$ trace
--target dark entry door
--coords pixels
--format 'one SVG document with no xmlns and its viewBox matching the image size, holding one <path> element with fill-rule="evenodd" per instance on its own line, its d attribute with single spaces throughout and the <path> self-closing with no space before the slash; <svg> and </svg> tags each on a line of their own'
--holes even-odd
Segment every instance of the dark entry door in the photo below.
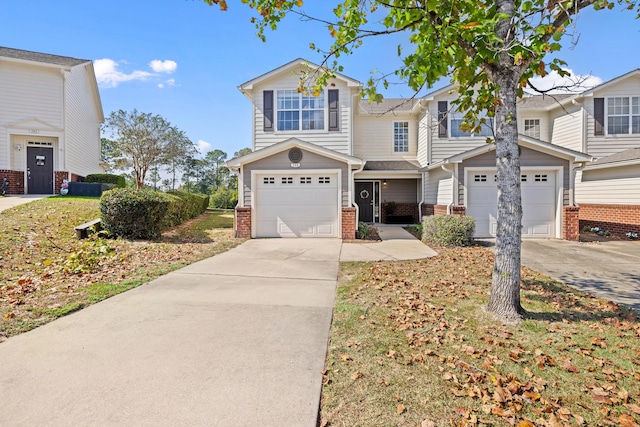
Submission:
<svg viewBox="0 0 640 427">
<path fill-rule="evenodd" d="M 364 222 L 374 222 L 374 182 L 355 182 L 355 200 L 359 208 L 359 221 Z"/>
<path fill-rule="evenodd" d="M 27 147 L 27 181 L 28 194 L 53 194 L 53 149 L 40 147 Z"/>
</svg>

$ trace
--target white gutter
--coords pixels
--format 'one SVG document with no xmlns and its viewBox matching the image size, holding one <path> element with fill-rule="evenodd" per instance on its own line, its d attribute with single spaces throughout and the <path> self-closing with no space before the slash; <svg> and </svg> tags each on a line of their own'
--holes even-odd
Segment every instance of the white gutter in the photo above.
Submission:
<svg viewBox="0 0 640 427">
<path fill-rule="evenodd" d="M 424 203 L 424 197 L 425 177 L 425 173 L 423 172 L 420 174 L 422 175 L 421 182 L 421 199 L 419 203 L 418 204 L 418 214 L 419 224 L 422 224 L 422 215 L 421 208 Z"/>
</svg>

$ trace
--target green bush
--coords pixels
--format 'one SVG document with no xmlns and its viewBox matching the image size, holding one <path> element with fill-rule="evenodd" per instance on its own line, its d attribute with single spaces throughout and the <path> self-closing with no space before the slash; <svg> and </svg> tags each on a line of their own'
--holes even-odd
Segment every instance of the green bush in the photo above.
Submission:
<svg viewBox="0 0 640 427">
<path fill-rule="evenodd" d="M 475 222 L 474 218 L 470 216 L 450 215 L 432 215 L 430 216 L 425 216 L 423 220 L 423 240 L 444 246 L 467 246 L 471 244 L 473 235 L 475 230 Z"/>
<path fill-rule="evenodd" d="M 126 188 L 126 180 L 124 176 L 112 174 L 90 174 L 85 177 L 84 182 L 91 183 L 99 183 L 112 184 L 119 188 Z"/>
<path fill-rule="evenodd" d="M 227 187 L 221 186 L 211 195 L 211 203 L 214 208 L 225 209 L 233 209 L 237 205 L 238 199 L 238 192 Z"/>
<path fill-rule="evenodd" d="M 167 195 L 150 190 L 126 189 L 118 188 L 103 193 L 100 200 L 100 209 L 103 228 L 113 235 L 133 239 L 155 239 L 161 236 L 164 219 L 168 211 L 171 201 Z"/>
<path fill-rule="evenodd" d="M 178 191 L 170 191 L 166 193 L 171 202 L 169 206 L 167 214 L 164 219 L 163 224 L 163 228 L 168 228 L 182 223 L 187 220 L 195 217 L 203 213 L 207 208 L 209 204 L 209 197 L 206 195 L 189 193 Z"/>
</svg>

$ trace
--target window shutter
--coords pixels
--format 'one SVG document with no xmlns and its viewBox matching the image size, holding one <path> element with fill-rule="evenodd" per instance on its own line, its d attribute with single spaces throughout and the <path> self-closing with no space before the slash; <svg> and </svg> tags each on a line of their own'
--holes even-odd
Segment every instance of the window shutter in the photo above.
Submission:
<svg viewBox="0 0 640 427">
<path fill-rule="evenodd" d="M 448 135 L 448 119 L 447 121 L 448 101 L 438 101 L 438 136 L 446 138 Z"/>
<path fill-rule="evenodd" d="M 339 114 L 339 90 L 333 89 L 328 91 L 328 96 L 329 118 L 329 131 L 339 131 L 339 122 L 338 118 Z"/>
<path fill-rule="evenodd" d="M 594 136 L 600 136 L 604 135 L 604 98 L 594 98 Z"/>
<path fill-rule="evenodd" d="M 264 125 L 264 132 L 273 132 L 274 130 L 273 122 L 274 114 L 274 107 L 273 90 L 263 91 L 263 103 Z"/>
</svg>

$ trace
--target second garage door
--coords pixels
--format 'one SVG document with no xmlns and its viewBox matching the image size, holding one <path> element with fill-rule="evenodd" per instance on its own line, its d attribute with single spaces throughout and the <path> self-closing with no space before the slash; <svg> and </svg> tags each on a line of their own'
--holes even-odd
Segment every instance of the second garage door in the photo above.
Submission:
<svg viewBox="0 0 640 427">
<path fill-rule="evenodd" d="M 339 198 L 339 185 L 337 173 L 302 173 L 298 174 L 256 174 L 255 209 L 255 221 L 256 237 L 338 237 L 340 211 Z"/>
<path fill-rule="evenodd" d="M 554 238 L 556 227 L 556 176 L 554 171 L 537 170 L 539 171 L 523 171 L 521 177 L 522 208 L 523 206 L 522 237 L 547 238 Z M 468 182 L 467 209 L 466 214 L 472 216 L 476 219 L 476 230 L 475 237 L 495 237 L 497 229 L 497 189 L 495 172 L 483 172 L 471 172 L 467 177 Z"/>
</svg>

